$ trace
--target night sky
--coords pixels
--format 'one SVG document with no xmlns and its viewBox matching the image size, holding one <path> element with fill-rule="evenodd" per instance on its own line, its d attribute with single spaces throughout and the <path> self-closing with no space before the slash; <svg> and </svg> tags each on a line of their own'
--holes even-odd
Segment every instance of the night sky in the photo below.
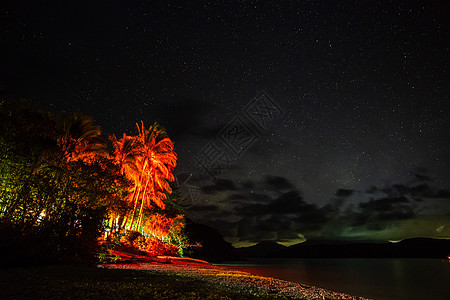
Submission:
<svg viewBox="0 0 450 300">
<path fill-rule="evenodd" d="M 421 236 L 450 238 L 450 112 L 450 3 L 445 1 L 310 1 L 282 4 L 277 1 L 219 3 L 209 2 L 189 3 L 142 1 L 2 1 L 0 20 L 0 86 L 7 94 L 26 98 L 37 107 L 46 110 L 80 111 L 93 116 L 106 135 L 136 134 L 135 123 L 141 120 L 148 126 L 156 121 L 163 125 L 174 142 L 178 156 L 177 181 L 189 218 L 218 229 L 228 240 L 238 246 L 269 240 L 290 244 L 308 239 L 338 239 L 368 241 L 385 241 Z"/>
</svg>

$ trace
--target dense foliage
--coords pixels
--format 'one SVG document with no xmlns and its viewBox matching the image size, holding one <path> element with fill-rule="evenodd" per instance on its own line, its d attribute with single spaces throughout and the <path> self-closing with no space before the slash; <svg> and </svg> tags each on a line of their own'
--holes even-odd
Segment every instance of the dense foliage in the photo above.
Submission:
<svg viewBox="0 0 450 300">
<path fill-rule="evenodd" d="M 173 180 L 172 171 L 176 164 L 176 155 L 173 149 L 173 144 L 162 127 L 156 124 L 147 129 L 141 123 L 137 137 L 124 136 L 119 140 L 111 136 L 113 149 L 108 151 L 106 141 L 102 136 L 100 128 L 94 123 L 93 118 L 77 113 L 55 115 L 34 110 L 25 102 L 11 103 L 1 99 L 0 104 L 0 191 L 0 229 L 2 264 L 8 261 L 12 264 L 34 262 L 49 262 L 65 260 L 84 259 L 98 252 L 98 241 L 102 238 L 123 235 L 124 229 L 140 231 L 145 238 L 156 239 L 162 243 L 173 244 L 177 250 L 184 241 L 182 236 L 183 216 L 168 199 L 171 191 L 168 181 Z"/>
</svg>

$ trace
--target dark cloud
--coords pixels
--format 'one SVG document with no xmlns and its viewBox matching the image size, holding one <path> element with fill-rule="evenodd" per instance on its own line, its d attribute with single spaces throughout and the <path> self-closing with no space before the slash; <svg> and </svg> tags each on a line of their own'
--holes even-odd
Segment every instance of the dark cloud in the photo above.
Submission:
<svg viewBox="0 0 450 300">
<path fill-rule="evenodd" d="M 328 204 L 320 207 L 307 201 L 300 190 L 296 189 L 290 181 L 280 176 L 265 175 L 259 180 L 247 181 L 238 183 L 227 180 L 220 180 L 204 189 L 212 196 L 218 196 L 222 197 L 218 205 L 211 208 L 199 207 L 199 212 L 203 212 L 208 226 L 227 226 L 219 229 L 227 233 L 226 237 L 235 242 L 248 242 L 255 243 L 265 240 L 284 242 L 300 241 L 304 238 L 309 239 L 357 239 L 362 237 L 375 236 L 379 239 L 389 239 L 389 234 L 394 232 L 396 237 L 405 234 L 412 234 L 405 231 L 409 228 L 416 228 L 413 221 L 421 217 L 420 211 L 429 210 L 435 203 L 426 204 L 427 198 L 431 201 L 441 201 L 449 196 L 449 191 L 431 188 L 427 183 L 415 184 L 395 184 L 381 188 L 374 186 L 363 192 L 349 189 L 340 189 L 335 192 L 336 197 Z"/>
<path fill-rule="evenodd" d="M 384 198 L 370 201 L 366 203 L 360 203 L 361 213 L 365 215 L 371 219 L 374 218 L 377 220 L 385 221 L 400 220 L 412 218 L 415 214 L 410 204 L 410 201 L 405 197 L 399 197 L 397 198 Z"/>
<path fill-rule="evenodd" d="M 381 192 L 381 189 L 375 186 L 373 186 L 369 187 L 369 188 L 365 190 L 365 193 L 370 194 L 375 194 Z"/>
<path fill-rule="evenodd" d="M 351 196 L 354 192 L 354 190 L 344 189 L 338 189 L 335 193 L 336 196 L 339 197 L 347 197 Z"/>
<path fill-rule="evenodd" d="M 241 241 L 258 242 L 264 240 L 284 241 L 297 240 L 304 234 L 313 235 L 313 231 L 319 231 L 331 217 L 333 211 L 330 206 L 319 208 L 315 205 L 308 203 L 304 200 L 301 192 L 287 179 L 279 176 L 265 175 L 261 180 L 247 181 L 237 184 L 230 180 L 221 179 L 216 181 L 214 185 L 209 185 L 203 188 L 206 195 L 223 198 L 209 209 L 207 205 L 191 207 L 192 211 L 202 214 L 205 222 L 210 226 L 220 226 L 221 231 L 226 232 Z M 229 218 L 219 213 L 223 211 L 231 212 L 229 216 L 233 215 L 238 217 L 235 222 L 231 222 Z"/>
<path fill-rule="evenodd" d="M 428 194 L 429 190 L 427 185 L 422 185 L 414 187 L 406 186 L 408 185 L 398 184 L 394 184 L 394 185 L 386 187 L 380 190 L 384 193 L 392 197 L 404 195 L 411 195 L 414 193 L 417 197 L 417 193 L 422 194 L 420 195 L 425 196 L 424 192 Z"/>
<path fill-rule="evenodd" d="M 365 210 L 377 211 L 378 212 L 383 211 L 390 210 L 395 206 L 399 204 L 402 204 L 409 203 L 409 200 L 405 197 L 400 197 L 396 198 L 385 198 L 374 200 L 373 199 L 368 202 L 359 204 L 359 207 Z"/>
<path fill-rule="evenodd" d="M 414 210 L 414 206 L 408 198 L 402 196 L 402 197 L 371 199 L 370 201 L 361 203 L 356 207 L 351 207 L 347 212 L 344 219 L 353 227 L 359 227 L 371 230 L 382 230 L 389 226 L 392 226 L 392 222 L 396 222 L 413 218 L 417 215 Z"/>
<path fill-rule="evenodd" d="M 242 183 L 242 188 L 245 189 L 251 189 L 255 187 L 255 185 L 253 181 L 247 180 Z"/>
<path fill-rule="evenodd" d="M 189 207 L 189 210 L 192 210 L 198 212 L 215 212 L 219 210 L 219 208 L 217 206 L 213 205 L 194 205 Z"/>
<path fill-rule="evenodd" d="M 300 194 L 297 190 L 294 190 L 281 194 L 278 198 L 270 200 L 268 203 L 258 202 L 250 204 L 246 204 L 236 208 L 237 212 L 246 216 L 255 216 L 269 214 L 293 214 L 297 213 L 311 205 L 305 203 L 302 198 Z M 252 194 L 251 197 L 256 200 L 255 196 L 261 199 L 268 200 L 267 196 L 262 194 Z"/>
<path fill-rule="evenodd" d="M 308 232 L 315 231 L 319 230 L 326 226 L 326 224 L 332 220 L 335 216 L 337 211 L 331 206 L 328 205 L 321 208 L 317 208 L 316 206 L 309 206 L 309 208 L 302 211 L 294 221 L 299 225 L 300 232 L 304 232 L 305 236 L 308 236 Z"/>
<path fill-rule="evenodd" d="M 281 240 L 286 241 L 292 239 L 298 239 L 300 234 L 307 236 L 312 236 L 322 229 L 337 211 L 330 205 L 319 209 L 316 205 L 305 202 L 298 190 L 290 190 L 270 199 L 270 201 L 253 203 L 243 202 L 235 206 L 235 212 L 243 217 L 239 224 L 239 232 L 241 237 L 246 236 L 247 232 L 251 233 L 251 240 Z"/>
<path fill-rule="evenodd" d="M 399 237 L 414 236 L 415 233 L 410 230 L 429 232 L 436 232 L 437 228 L 442 228 L 446 223 L 436 219 L 436 226 L 424 229 L 420 227 L 420 220 L 427 220 L 433 215 L 442 213 L 435 210 L 436 201 L 444 201 L 449 198 L 450 194 L 447 190 L 434 188 L 425 183 L 416 180 L 406 184 L 395 184 L 381 188 L 374 186 L 366 190 L 362 195 L 370 196 L 370 200 L 357 203 L 351 202 L 341 197 L 343 202 L 337 204 L 332 207 L 335 211 L 328 220 L 325 226 L 329 235 L 333 235 L 337 238 L 345 237 L 350 238 L 360 235 L 365 237 L 372 236 L 377 236 L 378 238 L 393 239 L 394 236 Z"/>
<path fill-rule="evenodd" d="M 430 186 L 426 184 L 422 184 L 411 188 L 410 191 L 411 196 L 415 199 L 424 198 L 449 198 L 450 200 L 450 190 L 442 189 L 434 189 L 430 187 Z"/>
<path fill-rule="evenodd" d="M 410 193 L 411 189 L 410 187 L 404 185 L 398 184 L 396 184 L 392 186 L 388 194 L 397 195 L 405 195 L 409 193 Z"/>
<path fill-rule="evenodd" d="M 435 193 L 434 197 L 437 198 L 443 198 L 450 199 L 450 190 L 439 190 Z"/>
<path fill-rule="evenodd" d="M 422 184 L 409 186 L 400 184 L 394 184 L 396 185 L 389 186 L 380 190 L 386 194 L 390 197 L 397 197 L 406 196 L 414 198 L 417 202 L 427 198 L 449 198 L 450 194 L 449 190 L 435 189 L 426 184 Z"/>
<path fill-rule="evenodd" d="M 228 202 L 239 204 L 252 202 L 253 203 L 257 203 L 257 205 L 260 205 L 267 202 L 271 201 L 271 197 L 269 195 L 262 193 L 250 192 L 252 191 L 248 191 L 246 192 L 236 193 L 229 196 L 226 200 Z"/>
<path fill-rule="evenodd" d="M 228 202 L 232 202 L 247 199 L 244 194 L 234 193 L 236 194 L 232 194 L 227 197 L 226 201 Z"/>
<path fill-rule="evenodd" d="M 263 220 L 258 220 L 260 221 L 256 224 L 255 229 L 259 230 L 268 231 L 276 231 L 274 232 L 283 231 L 292 231 L 292 221 L 290 220 L 284 220 L 278 217 L 279 216 L 273 216 L 273 215 L 269 218 L 267 218 Z"/>
<path fill-rule="evenodd" d="M 219 192 L 228 191 L 235 191 L 237 188 L 233 181 L 228 179 L 217 179 L 212 185 L 206 186 L 202 188 L 202 191 L 207 194 L 215 194 Z"/>
<path fill-rule="evenodd" d="M 269 189 L 282 191 L 283 190 L 290 190 L 294 188 L 295 188 L 289 180 L 283 177 L 277 176 L 266 175 L 264 178 L 264 183 Z"/>
<path fill-rule="evenodd" d="M 300 213 L 306 210 L 312 209 L 317 206 L 309 204 L 304 201 L 298 190 L 292 190 L 283 194 L 279 197 L 271 202 L 267 206 L 268 212 L 275 214 L 293 214 Z"/>
<path fill-rule="evenodd" d="M 435 196 L 435 192 L 426 184 L 423 184 L 409 188 L 409 191 L 406 193 L 404 194 L 409 194 L 413 197 L 418 198 L 416 197 L 427 198 L 434 198 Z"/>
<path fill-rule="evenodd" d="M 268 206 L 264 204 L 256 203 L 258 204 L 250 204 L 236 207 L 236 211 L 237 213 L 246 217 L 250 217 L 263 215 L 268 214 Z"/>
<path fill-rule="evenodd" d="M 255 220 L 257 218 L 243 218 L 243 219 L 237 222 L 237 237 L 238 237 L 242 240 L 248 240 L 252 242 L 253 242 L 258 239 L 259 239 L 258 235 L 265 234 L 257 231 L 255 231 L 255 225 L 257 224 Z"/>
<path fill-rule="evenodd" d="M 420 174 L 418 174 L 416 172 L 415 177 L 416 179 L 420 181 L 432 181 L 432 180 L 429 176 Z"/>
</svg>

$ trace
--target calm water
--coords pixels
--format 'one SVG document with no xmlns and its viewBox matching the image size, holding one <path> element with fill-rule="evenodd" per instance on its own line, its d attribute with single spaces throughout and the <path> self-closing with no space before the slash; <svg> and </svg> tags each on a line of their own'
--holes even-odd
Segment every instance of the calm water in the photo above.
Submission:
<svg viewBox="0 0 450 300">
<path fill-rule="evenodd" d="M 283 259 L 266 260 L 225 264 L 228 266 L 257 275 L 268 276 L 285 280 L 313 285 L 327 289 L 346 293 L 356 296 L 360 296 L 382 300 L 450 300 L 450 261 L 443 259 Z"/>
</svg>

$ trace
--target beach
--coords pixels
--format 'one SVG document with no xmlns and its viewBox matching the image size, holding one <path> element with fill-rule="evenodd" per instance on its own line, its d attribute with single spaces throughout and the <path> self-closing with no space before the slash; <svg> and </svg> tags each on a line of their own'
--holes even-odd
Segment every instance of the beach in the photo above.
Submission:
<svg viewBox="0 0 450 300">
<path fill-rule="evenodd" d="M 357 299 L 362 300 L 367 298 L 358 297 L 323 289 L 318 287 L 286 281 L 274 278 L 258 276 L 245 272 L 235 270 L 231 267 L 216 266 L 203 261 L 176 258 L 160 257 L 158 262 L 124 263 L 99 265 L 100 268 L 113 269 L 128 269 L 156 273 L 172 275 L 199 280 L 204 282 L 205 288 L 212 286 L 230 292 L 238 293 L 243 296 L 254 296 L 260 298 L 305 299 Z"/>
<path fill-rule="evenodd" d="M 62 265 L 32 266 L 4 269 L 0 269 L 0 298 L 5 299 L 321 299 L 366 299 L 311 286 L 267 277 L 257 276 L 228 267 L 212 265 L 204 261 L 172 257 L 160 257 L 152 258 L 135 256 L 131 259 L 126 259 L 116 263 L 101 264 L 88 266 L 78 265 Z"/>
</svg>

